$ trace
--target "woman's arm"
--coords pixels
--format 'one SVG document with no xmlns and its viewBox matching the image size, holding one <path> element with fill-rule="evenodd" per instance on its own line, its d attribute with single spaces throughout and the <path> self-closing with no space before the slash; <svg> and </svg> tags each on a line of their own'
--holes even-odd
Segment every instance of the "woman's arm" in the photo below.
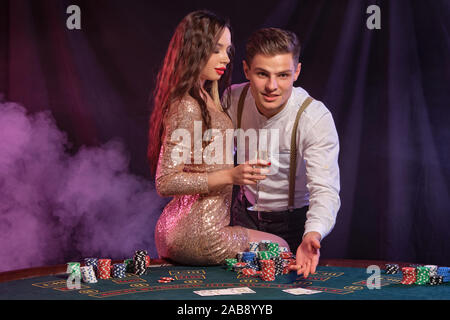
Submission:
<svg viewBox="0 0 450 320">
<path fill-rule="evenodd" d="M 190 100 L 182 100 L 181 102 L 171 105 L 165 123 L 165 130 L 156 173 L 156 188 L 158 193 L 162 196 L 170 196 L 186 194 L 205 194 L 219 190 L 225 186 L 235 184 L 239 185 L 250 184 L 256 184 L 257 180 L 265 179 L 265 175 L 261 175 L 264 169 L 255 169 L 248 163 L 242 164 L 231 169 L 225 169 L 207 173 L 189 172 L 185 170 L 185 164 L 189 164 L 198 161 L 202 161 L 201 147 L 194 148 L 195 141 L 194 128 L 195 125 L 199 127 L 202 122 L 201 112 L 197 102 Z M 264 163 L 257 163 L 263 167 Z"/>
</svg>

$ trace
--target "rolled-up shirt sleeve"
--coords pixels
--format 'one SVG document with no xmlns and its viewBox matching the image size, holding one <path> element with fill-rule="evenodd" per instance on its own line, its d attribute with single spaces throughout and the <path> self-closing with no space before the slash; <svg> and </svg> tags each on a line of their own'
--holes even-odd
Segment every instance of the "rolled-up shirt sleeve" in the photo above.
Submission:
<svg viewBox="0 0 450 320">
<path fill-rule="evenodd" d="M 162 142 L 156 174 L 156 189 L 159 195 L 165 197 L 169 196 L 193 194 L 208 194 L 208 179 L 207 172 L 194 172 L 192 164 L 195 164 L 195 153 L 199 151 L 201 160 L 201 147 L 196 149 L 194 145 L 195 134 L 194 136 L 195 121 L 202 123 L 201 111 L 197 103 L 193 101 L 183 100 L 170 106 L 168 113 L 165 119 L 165 131 Z"/>
<path fill-rule="evenodd" d="M 340 179 L 338 162 L 339 148 L 339 141 L 337 131 L 331 113 L 327 112 L 309 129 L 303 141 L 303 159 L 305 162 L 307 187 L 310 193 L 309 204 L 309 209 L 306 215 L 307 219 L 305 225 L 305 230 L 304 235 L 309 232 L 316 231 L 321 235 L 321 239 L 325 238 L 331 231 L 335 224 L 337 213 L 341 204 L 339 195 L 340 189 Z"/>
</svg>

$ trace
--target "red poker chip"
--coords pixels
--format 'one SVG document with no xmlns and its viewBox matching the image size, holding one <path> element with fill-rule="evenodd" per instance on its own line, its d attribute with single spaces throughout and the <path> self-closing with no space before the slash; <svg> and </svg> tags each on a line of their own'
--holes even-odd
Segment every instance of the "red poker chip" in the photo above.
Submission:
<svg viewBox="0 0 450 320">
<path fill-rule="evenodd" d="M 165 280 L 159 279 L 158 282 L 161 283 L 169 283 L 173 281 L 169 280 Z"/>
<path fill-rule="evenodd" d="M 237 268 L 242 267 L 246 267 L 247 265 L 247 263 L 245 262 L 237 262 L 239 263 L 235 263 L 234 266 L 235 267 L 239 267 Z"/>
</svg>

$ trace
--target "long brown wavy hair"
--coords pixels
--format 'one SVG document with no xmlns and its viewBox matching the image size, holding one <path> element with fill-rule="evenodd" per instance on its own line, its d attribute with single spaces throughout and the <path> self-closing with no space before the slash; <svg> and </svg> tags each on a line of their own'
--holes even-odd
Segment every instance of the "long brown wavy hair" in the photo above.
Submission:
<svg viewBox="0 0 450 320">
<path fill-rule="evenodd" d="M 179 23 L 170 42 L 163 64 L 158 74 L 153 97 L 153 110 L 149 122 L 149 138 L 147 154 L 150 165 L 151 174 L 155 176 L 164 130 L 164 119 L 170 105 L 188 94 L 197 101 L 201 109 L 204 131 L 211 127 L 211 120 L 206 103 L 202 97 L 199 79 L 201 72 L 209 59 L 223 31 L 227 28 L 231 31 L 229 22 L 208 11 L 203 10 L 190 13 Z M 233 47 L 229 52 L 230 62 L 224 74 L 218 82 L 205 81 L 205 88 L 211 95 L 216 103 L 220 103 L 219 94 L 230 85 L 234 52 Z M 230 95 L 226 99 L 225 107 L 229 106 Z"/>
</svg>

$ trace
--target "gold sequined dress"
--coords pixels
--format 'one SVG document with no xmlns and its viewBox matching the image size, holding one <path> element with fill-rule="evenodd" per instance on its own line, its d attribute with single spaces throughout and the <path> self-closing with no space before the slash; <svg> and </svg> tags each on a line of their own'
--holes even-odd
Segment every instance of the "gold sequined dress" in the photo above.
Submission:
<svg viewBox="0 0 450 320">
<path fill-rule="evenodd" d="M 209 157 L 202 158 L 202 145 L 198 143 L 202 136 L 202 130 L 198 136 L 198 129 L 202 123 L 201 109 L 197 102 L 192 97 L 185 97 L 179 103 L 172 105 L 165 120 L 165 130 L 156 175 L 156 189 L 161 196 L 170 196 L 174 197 L 166 206 L 157 223 L 155 231 L 155 240 L 158 253 L 161 258 L 168 258 L 181 264 L 198 265 L 211 265 L 223 263 L 226 258 L 234 258 L 237 252 L 248 250 L 248 230 L 239 226 L 229 226 L 232 191 L 232 184 L 217 191 L 209 192 L 207 173 L 218 170 L 232 168 L 232 149 L 226 142 L 226 129 L 233 129 L 233 124 L 227 115 L 222 111 L 210 109 L 212 134 L 214 140 L 203 148 L 203 154 L 209 154 Z M 206 159 L 215 159 L 215 164 L 208 164 L 212 161 Z M 194 135 L 194 127 L 196 127 L 197 136 Z M 217 148 L 211 148 L 213 143 Z M 222 158 L 220 155 L 223 148 Z"/>
</svg>

